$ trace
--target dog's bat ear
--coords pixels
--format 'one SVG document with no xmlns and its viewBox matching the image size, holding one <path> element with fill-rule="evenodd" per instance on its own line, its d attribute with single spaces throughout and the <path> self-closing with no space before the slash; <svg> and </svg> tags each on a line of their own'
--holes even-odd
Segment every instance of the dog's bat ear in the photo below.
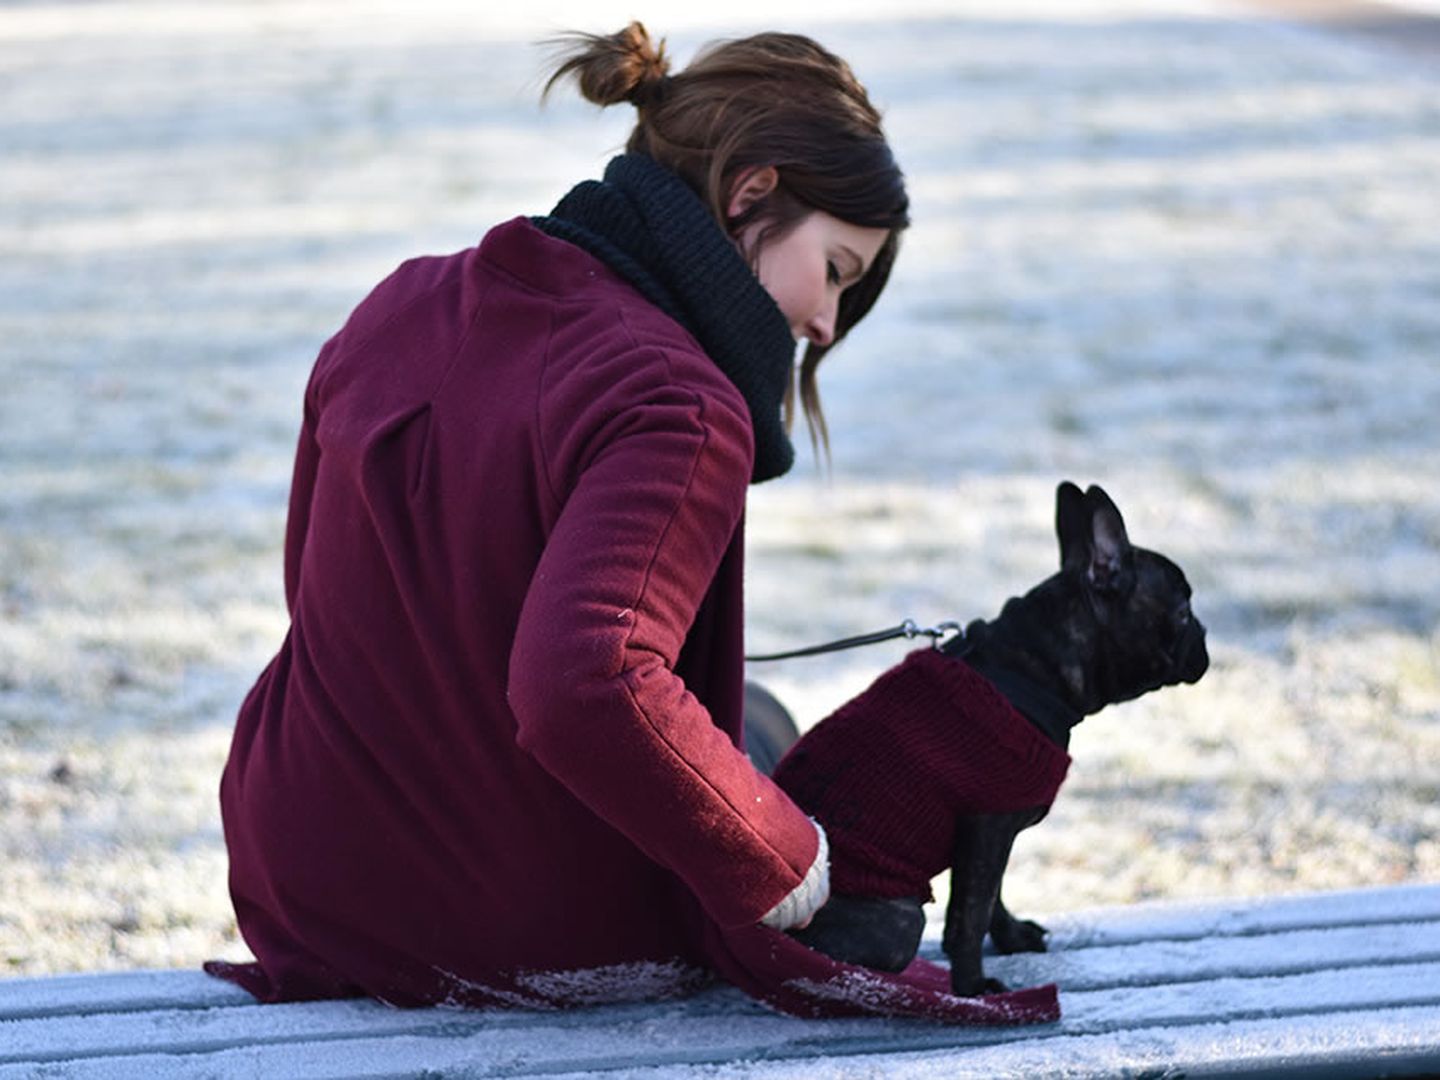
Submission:
<svg viewBox="0 0 1440 1080">
<path fill-rule="evenodd" d="M 1090 517 L 1085 505 L 1085 497 L 1078 486 L 1069 481 L 1064 481 L 1058 487 L 1056 497 L 1056 520 L 1055 527 L 1060 549 L 1060 560 L 1062 569 L 1084 566 L 1090 559 L 1091 529 Z"/>
<path fill-rule="evenodd" d="M 1126 574 L 1133 562 L 1132 549 L 1122 515 L 1118 508 L 1102 488 L 1091 485 L 1084 497 L 1090 553 L 1089 580 L 1100 591 L 1124 588 Z"/>
</svg>

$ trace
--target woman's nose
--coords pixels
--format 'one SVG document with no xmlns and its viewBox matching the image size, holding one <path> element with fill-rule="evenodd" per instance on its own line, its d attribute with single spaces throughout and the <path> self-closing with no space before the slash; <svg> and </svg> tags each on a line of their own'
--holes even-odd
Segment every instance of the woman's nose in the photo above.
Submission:
<svg viewBox="0 0 1440 1080">
<path fill-rule="evenodd" d="M 833 299 L 828 301 L 822 310 L 816 313 L 805 325 L 805 337 L 813 344 L 824 347 L 833 343 L 838 304 L 838 300 Z"/>
</svg>

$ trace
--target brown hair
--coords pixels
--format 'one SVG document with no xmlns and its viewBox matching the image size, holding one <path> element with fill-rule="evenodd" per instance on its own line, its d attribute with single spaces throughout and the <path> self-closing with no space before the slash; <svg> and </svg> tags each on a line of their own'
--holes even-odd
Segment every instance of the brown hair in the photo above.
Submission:
<svg viewBox="0 0 1440 1080">
<path fill-rule="evenodd" d="M 602 106 L 628 101 L 638 109 L 638 120 L 625 149 L 646 155 L 680 175 L 708 205 L 717 222 L 732 236 L 757 219 L 764 222 L 752 259 L 767 240 L 780 238 L 815 209 L 855 225 L 887 229 L 890 233 L 865 276 L 841 294 L 832 345 L 808 345 L 800 370 L 800 395 L 813 445 L 828 447 L 828 434 L 814 376 L 821 360 L 871 308 L 888 279 L 898 248 L 899 232 L 909 225 L 908 200 L 901 172 L 881 131 L 879 114 L 847 64 L 806 36 L 770 32 L 707 46 L 681 73 L 671 76 L 662 40 L 657 47 L 639 22 L 611 35 L 572 34 L 558 40 L 565 49 L 545 87 L 546 96 L 557 82 L 573 75 L 584 98 Z M 775 166 L 780 180 L 774 192 L 734 218 L 724 212 L 728 194 L 743 172 L 761 166 Z M 786 425 L 793 421 L 793 393 L 786 400 Z"/>
</svg>

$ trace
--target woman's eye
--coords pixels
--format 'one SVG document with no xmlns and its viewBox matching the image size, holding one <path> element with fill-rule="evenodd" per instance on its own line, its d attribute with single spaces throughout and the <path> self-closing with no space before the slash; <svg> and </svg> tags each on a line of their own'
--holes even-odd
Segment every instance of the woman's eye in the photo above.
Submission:
<svg viewBox="0 0 1440 1080">
<path fill-rule="evenodd" d="M 827 281 L 833 285 L 839 285 L 841 281 L 840 273 L 836 264 L 832 261 L 827 261 L 826 265 Z"/>
</svg>

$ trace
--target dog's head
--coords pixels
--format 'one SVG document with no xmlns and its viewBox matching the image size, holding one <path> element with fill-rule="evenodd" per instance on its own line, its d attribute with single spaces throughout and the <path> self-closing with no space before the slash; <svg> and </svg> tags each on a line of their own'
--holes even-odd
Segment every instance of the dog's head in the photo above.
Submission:
<svg viewBox="0 0 1440 1080">
<path fill-rule="evenodd" d="M 1092 485 L 1085 493 L 1067 480 L 1057 490 L 1056 526 L 1061 558 L 1061 576 L 1088 609 L 1093 662 L 1086 673 L 1090 696 L 1105 704 L 1128 700 L 1161 686 L 1197 682 L 1209 667 L 1205 628 L 1191 609 L 1191 588 L 1179 566 L 1161 554 L 1131 545 L 1120 511 L 1102 488 Z"/>
</svg>

